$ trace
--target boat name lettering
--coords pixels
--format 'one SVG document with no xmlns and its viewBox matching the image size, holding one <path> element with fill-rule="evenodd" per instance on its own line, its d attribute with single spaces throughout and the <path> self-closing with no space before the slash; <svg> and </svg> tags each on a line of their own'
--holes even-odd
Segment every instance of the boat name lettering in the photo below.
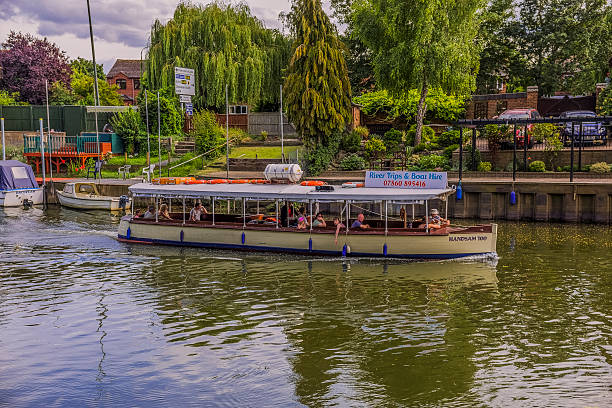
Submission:
<svg viewBox="0 0 612 408">
<path fill-rule="evenodd" d="M 483 241 L 487 240 L 487 236 L 449 236 L 449 241 L 453 242 L 454 241 Z"/>
<path fill-rule="evenodd" d="M 447 188 L 447 174 L 444 172 L 394 171 L 367 171 L 365 179 L 365 187 L 383 187 L 406 188 L 428 188 L 432 189 L 439 188 Z"/>
</svg>

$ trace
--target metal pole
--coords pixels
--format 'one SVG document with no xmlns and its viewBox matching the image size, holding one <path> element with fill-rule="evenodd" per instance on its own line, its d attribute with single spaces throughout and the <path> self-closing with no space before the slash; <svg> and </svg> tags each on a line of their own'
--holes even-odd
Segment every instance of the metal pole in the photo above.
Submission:
<svg viewBox="0 0 612 408">
<path fill-rule="evenodd" d="M 159 172 L 159 176 L 161 180 L 162 174 L 161 153 L 161 132 L 160 111 L 160 102 L 159 91 L 157 91 L 157 108 L 158 130 L 158 154 Z"/>
<path fill-rule="evenodd" d="M 47 125 L 48 127 L 48 136 L 47 140 L 49 147 L 50 172 L 50 177 L 52 181 L 53 178 L 53 174 L 52 151 L 53 145 L 52 147 L 51 138 L 50 118 L 49 107 L 49 103 L 48 84 L 48 80 L 45 80 L 46 100 Z"/>
<path fill-rule="evenodd" d="M 92 52 L 92 58 L 94 73 L 94 80 L 93 78 L 94 86 L 94 104 L 97 108 L 99 105 L 99 92 L 98 88 L 97 67 L 95 55 L 94 38 L 92 25 L 90 5 L 90 1 L 87 0 L 87 4 L 89 25 L 90 37 Z M 100 160 L 100 150 L 99 133 L 98 124 L 97 109 L 94 113 L 95 120 L 98 160 Z"/>
<path fill-rule="evenodd" d="M 159 206 L 158 200 L 159 202 L 159 196 L 156 196 L 155 199 L 155 212 L 156 210 L 155 219 L 156 223 L 158 222 Z"/>
<path fill-rule="evenodd" d="M 572 122 L 571 142 L 570 163 L 570 182 L 573 182 L 574 174 L 574 132 L 575 128 L 574 127 L 574 123 Z"/>
<path fill-rule="evenodd" d="M 186 219 L 186 209 L 185 198 L 183 195 L 182 205 L 183 203 L 183 225 L 185 225 Z"/>
<path fill-rule="evenodd" d="M 579 130 L 579 142 L 578 161 L 578 170 L 582 172 L 582 157 L 583 137 L 583 123 L 581 120 Z"/>
<path fill-rule="evenodd" d="M 527 147 L 527 142 L 524 143 L 523 158 L 524 160 L 523 171 L 527 172 L 527 151 L 528 145 Z M 525 126 L 524 131 L 526 136 L 524 137 L 527 137 L 528 133 L 528 127 L 526 123 Z"/>
<path fill-rule="evenodd" d="M 384 201 L 385 219 L 385 236 L 387 236 L 388 230 L 388 200 L 386 200 Z"/>
<path fill-rule="evenodd" d="M 279 205 L 278 200 L 275 200 L 276 208 L 276 229 L 280 228 L 279 227 L 279 215 L 278 217 L 279 211 Z"/>
<path fill-rule="evenodd" d="M 425 200 L 425 211 L 426 229 L 427 234 L 429 232 L 428 219 L 429 221 L 428 212 L 428 200 Z"/>
<path fill-rule="evenodd" d="M 516 167 L 517 139 L 517 134 L 516 136 L 517 129 L 516 122 L 513 127 L 513 155 L 512 178 L 514 182 L 516 179 Z M 526 135 L 524 135 L 524 143 L 526 143 Z"/>
<path fill-rule="evenodd" d="M 312 200 L 309 200 L 309 206 L 310 222 L 310 231 L 312 231 L 312 224 L 313 220 L 312 213 Z"/>
<path fill-rule="evenodd" d="M 463 157 L 463 127 L 459 127 L 459 138 L 460 136 L 459 145 L 459 173 L 459 181 L 463 180 L 462 179 Z"/>
<path fill-rule="evenodd" d="M 246 212 L 245 208 L 246 198 L 243 197 L 242 202 L 243 221 L 243 228 L 247 227 L 246 226 Z"/>
<path fill-rule="evenodd" d="M 350 217 L 350 203 L 348 199 L 346 202 L 346 208 L 347 216 L 346 231 L 348 234 L 349 229 Z"/>
<path fill-rule="evenodd" d="M 215 223 L 215 197 L 212 197 L 212 224 L 214 227 Z"/>
<path fill-rule="evenodd" d="M 45 160 L 44 151 L 44 138 L 43 123 L 43 119 L 41 118 L 39 119 L 40 133 L 40 140 L 41 152 L 42 170 L 42 174 L 43 186 L 47 185 L 46 184 Z"/>
<path fill-rule="evenodd" d="M 472 152 L 471 150 L 472 158 L 472 171 L 476 170 L 476 159 L 475 155 L 476 145 L 477 134 L 477 130 L 475 127 L 472 132 Z"/>
<path fill-rule="evenodd" d="M 145 90 L 145 111 L 146 117 L 147 137 L 147 149 L 148 147 L 147 154 L 147 166 L 150 166 L 150 143 L 149 126 L 148 105 L 148 93 L 146 89 Z"/>
<path fill-rule="evenodd" d="M 5 131 L 4 122 L 4 118 L 0 118 L 0 125 L 2 137 L 2 159 L 5 160 L 6 160 L 5 138 Z"/>
<path fill-rule="evenodd" d="M 226 175 L 229 180 L 229 108 L 228 89 L 228 85 L 227 83 L 225 88 L 226 104 Z"/>
<path fill-rule="evenodd" d="M 280 124 L 281 146 L 281 160 L 283 164 L 285 160 L 284 151 L 284 135 L 283 114 L 283 97 L 282 92 L 283 88 L 281 83 L 280 88 Z"/>
</svg>

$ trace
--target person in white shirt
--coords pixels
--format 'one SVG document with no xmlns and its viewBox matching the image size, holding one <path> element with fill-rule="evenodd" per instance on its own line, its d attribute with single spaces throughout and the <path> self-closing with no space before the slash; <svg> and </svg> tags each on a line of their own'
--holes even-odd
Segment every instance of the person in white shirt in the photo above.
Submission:
<svg viewBox="0 0 612 408">
<path fill-rule="evenodd" d="M 208 214 L 207 210 L 204 208 L 200 202 L 197 202 L 193 209 L 191 210 L 190 215 L 190 221 L 201 221 L 201 217 L 204 213 L 204 215 Z"/>
</svg>

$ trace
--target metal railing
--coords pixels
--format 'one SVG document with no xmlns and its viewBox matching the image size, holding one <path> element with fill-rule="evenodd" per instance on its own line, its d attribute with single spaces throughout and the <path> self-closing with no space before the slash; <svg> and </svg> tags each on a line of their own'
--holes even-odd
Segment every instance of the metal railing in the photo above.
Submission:
<svg viewBox="0 0 612 408">
<path fill-rule="evenodd" d="M 98 147 L 96 136 L 61 136 L 53 135 L 48 137 L 48 141 L 45 147 L 45 153 L 58 154 L 66 156 L 84 154 L 98 154 Z M 31 153 L 40 153 L 41 149 L 40 140 L 40 135 L 24 135 L 24 154 Z"/>
</svg>

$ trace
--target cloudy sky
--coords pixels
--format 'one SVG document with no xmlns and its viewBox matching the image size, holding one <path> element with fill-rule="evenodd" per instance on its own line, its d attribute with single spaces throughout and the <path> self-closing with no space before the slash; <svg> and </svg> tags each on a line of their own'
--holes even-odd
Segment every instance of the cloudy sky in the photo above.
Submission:
<svg viewBox="0 0 612 408">
<path fill-rule="evenodd" d="M 139 59 L 141 50 L 146 44 L 151 24 L 157 17 L 163 22 L 170 19 L 178 0 L 90 0 L 97 62 L 104 64 L 105 73 L 109 71 L 116 58 Z M 66 52 L 70 58 L 81 57 L 91 59 L 86 0 L 0 0 L 0 42 L 4 41 L 11 30 L 24 32 L 46 37 Z M 288 11 L 290 7 L 290 0 L 245 0 L 254 15 L 263 20 L 266 26 L 272 28 L 281 28 L 277 17 L 281 11 Z"/>
</svg>

